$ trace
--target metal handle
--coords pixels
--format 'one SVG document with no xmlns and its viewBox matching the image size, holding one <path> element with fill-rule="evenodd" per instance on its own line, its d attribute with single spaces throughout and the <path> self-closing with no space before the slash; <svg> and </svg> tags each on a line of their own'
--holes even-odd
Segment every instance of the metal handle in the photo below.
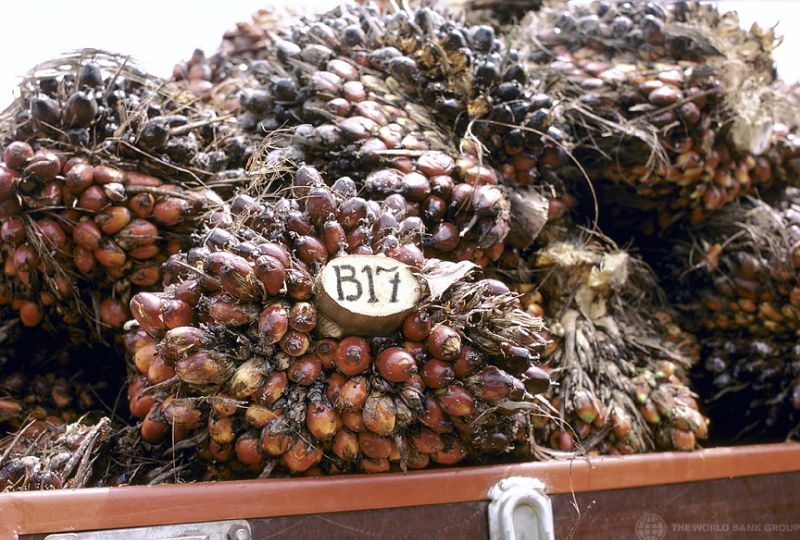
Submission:
<svg viewBox="0 0 800 540">
<path fill-rule="evenodd" d="M 249 523 L 245 520 L 230 520 L 199 523 L 142 527 L 70 533 L 57 533 L 46 536 L 44 540 L 252 540 L 252 533 Z"/>
<path fill-rule="evenodd" d="M 492 487 L 488 494 L 491 500 L 488 510 L 489 516 L 489 534 L 491 540 L 555 540 L 551 502 L 545 491 L 545 485 L 540 481 L 534 478 L 522 477 L 509 477 L 499 482 Z"/>
</svg>

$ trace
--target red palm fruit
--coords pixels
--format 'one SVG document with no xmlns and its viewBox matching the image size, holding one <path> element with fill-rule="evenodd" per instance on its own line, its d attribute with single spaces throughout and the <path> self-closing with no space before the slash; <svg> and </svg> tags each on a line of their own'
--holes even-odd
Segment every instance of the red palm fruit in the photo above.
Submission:
<svg viewBox="0 0 800 540">
<path fill-rule="evenodd" d="M 159 406 L 152 406 L 143 420 L 140 426 L 140 432 L 143 439 L 150 443 L 156 444 L 164 440 L 169 431 L 169 425 L 163 415 Z"/>
<path fill-rule="evenodd" d="M 410 353 L 399 347 L 390 347 L 380 352 L 375 360 L 375 367 L 380 375 L 389 382 L 400 383 L 407 381 L 411 375 L 417 372 L 417 368 L 415 359 Z"/>
<path fill-rule="evenodd" d="M 197 279 L 188 279 L 176 285 L 174 291 L 174 295 L 176 299 L 180 300 L 193 307 L 197 306 L 199 301 L 202 296 L 202 290 L 200 283 Z"/>
<path fill-rule="evenodd" d="M 107 165 L 100 164 L 92 167 L 93 180 L 96 184 L 103 185 L 113 183 L 126 184 L 133 185 L 130 179 L 132 174 L 133 175 L 139 174 L 132 171 L 128 174 L 128 178 L 126 178 L 126 173 L 124 173 L 118 169 Z"/>
<path fill-rule="evenodd" d="M 328 251 L 322 241 L 315 236 L 307 235 L 300 235 L 294 241 L 294 247 L 298 256 L 305 264 L 310 265 L 319 264 L 325 262 L 328 257 Z"/>
<path fill-rule="evenodd" d="M 15 247 L 25 241 L 26 235 L 26 228 L 25 224 L 20 217 L 14 216 L 3 221 L 2 225 L 0 225 L 0 238 L 5 243 L 13 247 Z"/>
<path fill-rule="evenodd" d="M 100 230 L 103 234 L 110 235 L 118 232 L 131 222 L 132 217 L 128 208 L 123 206 L 109 206 L 98 213 L 94 216 L 94 220 Z"/>
<path fill-rule="evenodd" d="M 145 219 L 151 217 L 155 204 L 155 197 L 149 193 L 137 193 L 131 195 L 127 202 L 127 205 L 132 214 L 138 218 Z"/>
<path fill-rule="evenodd" d="M 271 296 L 277 296 L 281 294 L 285 291 L 285 278 L 286 270 L 284 264 L 276 257 L 269 255 L 261 255 L 254 261 L 254 270 L 255 274 L 261 282 L 267 294 Z"/>
<path fill-rule="evenodd" d="M 26 243 L 18 246 L 12 254 L 14 266 L 17 272 L 24 272 L 28 273 L 36 269 L 39 264 L 39 259 L 33 248 Z"/>
<path fill-rule="evenodd" d="M 93 251 L 99 247 L 102 234 L 100 230 L 94 222 L 86 220 L 81 220 L 73 228 L 72 232 L 73 240 L 77 245 Z"/>
<path fill-rule="evenodd" d="M 141 329 L 151 335 L 156 335 L 165 330 L 166 326 L 164 322 L 162 313 L 163 307 L 163 302 L 161 297 L 153 293 L 145 292 L 140 292 L 132 297 L 129 304 L 130 312 L 139 324 Z"/>
<path fill-rule="evenodd" d="M 358 457 L 359 451 L 359 443 L 358 436 L 346 428 L 343 428 L 338 430 L 334 436 L 331 446 L 331 450 L 341 459 L 347 461 L 353 461 Z"/>
<path fill-rule="evenodd" d="M 341 412 L 340 417 L 344 426 L 345 426 L 354 433 L 359 433 L 364 431 L 367 429 L 364 423 L 364 420 L 360 410 L 356 411 L 349 411 Z"/>
<path fill-rule="evenodd" d="M 270 256 L 278 260 L 283 267 L 287 268 L 291 267 L 291 258 L 289 252 L 286 247 L 280 244 L 272 242 L 265 242 L 258 244 L 258 252 L 262 255 Z"/>
<path fill-rule="evenodd" d="M 231 416 L 237 413 L 242 406 L 243 403 L 226 394 L 219 393 L 212 396 L 210 401 L 211 403 L 211 411 L 219 417 Z"/>
<path fill-rule="evenodd" d="M 238 399 L 243 399 L 258 391 L 265 382 L 266 369 L 262 361 L 254 358 L 250 358 L 235 368 L 236 369 L 228 382 L 228 390 L 231 395 Z"/>
<path fill-rule="evenodd" d="M 335 353 L 334 362 L 338 370 L 342 373 L 351 377 L 367 370 L 371 363 L 370 345 L 364 338 L 356 336 L 350 336 L 340 340 Z"/>
<path fill-rule="evenodd" d="M 309 386 L 319 379 L 322 372 L 321 363 L 318 357 L 312 353 L 308 353 L 294 359 L 286 371 L 288 379 L 293 382 L 303 386 Z"/>
<path fill-rule="evenodd" d="M 161 283 L 161 263 L 155 263 L 143 264 L 133 266 L 131 271 L 128 276 L 128 280 L 134 285 L 141 288 L 145 288 L 152 287 Z M 150 255 L 144 259 L 151 259 Z M 131 257 L 131 251 L 127 254 Z M 153 247 L 158 247 L 154 245 Z"/>
<path fill-rule="evenodd" d="M 133 355 L 133 363 L 138 372 L 145 376 L 148 373 L 149 367 L 155 357 L 158 356 L 157 348 L 155 343 L 146 343 L 138 348 Z"/>
<path fill-rule="evenodd" d="M 500 344 L 501 356 L 493 360 L 497 366 L 514 375 L 519 375 L 524 373 L 531 365 L 534 359 L 530 350 L 526 347 L 514 345 L 510 343 L 505 342 Z"/>
<path fill-rule="evenodd" d="M 289 311 L 286 303 L 280 302 L 276 302 L 268 306 L 262 310 L 258 317 L 258 328 L 261 341 L 267 345 L 271 345 L 279 342 L 285 335 L 289 328 Z"/>
<path fill-rule="evenodd" d="M 338 400 L 341 389 L 348 379 L 339 373 L 334 371 L 325 378 L 326 391 L 326 397 L 330 403 L 334 403 Z"/>
<path fill-rule="evenodd" d="M 154 385 L 165 382 L 165 381 L 169 380 L 175 376 L 175 371 L 172 367 L 167 365 L 161 356 L 156 355 L 148 367 L 146 377 L 149 384 Z"/>
<path fill-rule="evenodd" d="M 449 253 L 458 247 L 461 238 L 459 229 L 455 224 L 444 221 L 438 223 L 434 226 L 429 239 L 431 247 L 441 253 Z"/>
<path fill-rule="evenodd" d="M 433 359 L 422 364 L 419 373 L 427 387 L 433 389 L 440 389 L 445 387 L 454 381 L 455 377 L 454 371 L 451 364 L 442 360 Z"/>
<path fill-rule="evenodd" d="M 134 218 L 118 232 L 114 236 L 115 242 L 125 251 L 129 251 L 144 246 L 151 245 L 157 242 L 159 237 L 159 230 L 154 224 L 147 220 L 138 218 Z"/>
<path fill-rule="evenodd" d="M 360 464 L 364 472 L 373 474 L 389 472 L 391 469 L 391 465 L 389 459 L 377 459 L 365 456 L 361 460 Z"/>
<path fill-rule="evenodd" d="M 369 390 L 369 385 L 367 379 L 362 376 L 355 376 L 350 378 L 341 386 L 338 397 L 334 404 L 337 410 L 341 412 L 352 411 L 360 411 L 363 407 L 366 401 Z"/>
<path fill-rule="evenodd" d="M 169 329 L 158 344 L 159 354 L 169 363 L 173 363 L 185 356 L 198 350 L 204 346 L 208 338 L 206 331 L 200 328 L 192 326 L 183 326 Z"/>
<path fill-rule="evenodd" d="M 36 221 L 36 228 L 45 244 L 50 250 L 61 251 L 67 245 L 67 237 L 65 232 L 61 225 L 56 220 L 44 218 Z"/>
<path fill-rule="evenodd" d="M 393 443 L 391 439 L 376 434 L 370 431 L 363 431 L 358 433 L 359 450 L 366 456 L 375 459 L 388 459 L 392 452 Z"/>
<path fill-rule="evenodd" d="M 125 263 L 127 257 L 125 251 L 115 242 L 109 238 L 103 237 L 100 241 L 98 247 L 92 252 L 98 263 L 108 270 L 122 267 Z"/>
<path fill-rule="evenodd" d="M 320 360 L 322 364 L 323 369 L 328 370 L 332 369 L 335 365 L 334 361 L 336 349 L 339 342 L 331 338 L 326 338 L 317 341 L 315 345 L 315 353 Z"/>
<path fill-rule="evenodd" d="M 662 420 L 658 412 L 657 407 L 653 401 L 648 398 L 639 406 L 639 411 L 643 419 L 648 423 L 653 425 L 657 425 Z"/>
<path fill-rule="evenodd" d="M 102 188 L 95 184 L 93 184 L 86 188 L 79 196 L 74 206 L 76 208 L 90 212 L 98 212 L 109 204 L 110 202 Z"/>
<path fill-rule="evenodd" d="M 452 438 L 448 438 L 445 443 L 445 448 L 437 452 L 431 454 L 431 460 L 440 465 L 454 465 L 459 463 L 465 459 L 467 455 L 466 449 L 464 447 L 458 440 Z"/>
<path fill-rule="evenodd" d="M 288 385 L 288 377 L 284 371 L 275 371 L 267 376 L 264 385 L 257 391 L 253 395 L 253 399 L 260 403 L 270 406 L 282 397 Z"/>
<path fill-rule="evenodd" d="M 530 366 L 523 375 L 522 381 L 526 390 L 533 395 L 545 392 L 551 387 L 551 380 L 548 372 L 537 366 Z"/>
<path fill-rule="evenodd" d="M 572 451 L 575 446 L 574 440 L 570 434 L 563 430 L 557 430 L 552 433 L 549 439 L 550 446 L 555 449 L 566 451 Z"/>
<path fill-rule="evenodd" d="M 271 430 L 269 425 L 262 429 L 261 436 L 261 446 L 264 453 L 270 456 L 282 456 L 289 448 L 292 438 L 288 432 Z"/>
<path fill-rule="evenodd" d="M 148 244 L 150 245 L 136 247 L 127 252 L 129 257 L 138 261 L 144 261 L 155 258 L 161 251 L 161 247 L 157 244 Z M 161 268 L 159 263 L 158 269 L 160 274 Z"/>
<path fill-rule="evenodd" d="M 305 425 L 309 432 L 319 441 L 326 441 L 332 438 L 340 428 L 342 424 L 341 419 L 337 412 L 328 403 L 323 400 L 315 403 L 307 403 L 306 412 Z"/>
<path fill-rule="evenodd" d="M 181 428 L 187 430 L 193 430 L 199 428 L 202 415 L 201 411 L 196 407 L 194 401 L 190 399 L 181 399 L 168 396 L 161 405 L 161 409 L 165 419 L 175 427 Z"/>
<path fill-rule="evenodd" d="M 460 378 L 469 376 L 476 372 L 485 366 L 485 362 L 484 355 L 470 345 L 463 345 L 458 357 L 451 364 L 456 377 Z"/>
<path fill-rule="evenodd" d="M 212 460 L 217 463 L 226 463 L 232 459 L 234 455 L 234 451 L 233 444 L 229 443 L 225 444 L 219 443 L 213 440 L 209 440 L 208 444 L 209 448 L 209 453 Z"/>
<path fill-rule="evenodd" d="M 41 323 L 44 317 L 44 313 L 40 305 L 34 302 L 25 300 L 20 304 L 18 311 L 20 322 L 26 327 L 36 327 Z"/>
<path fill-rule="evenodd" d="M 403 350 L 409 353 L 418 365 L 419 364 L 424 363 L 428 358 L 428 354 L 424 342 L 408 341 L 403 342 Z"/>
<path fill-rule="evenodd" d="M 281 339 L 279 343 L 281 349 L 287 354 L 294 357 L 299 357 L 305 355 L 309 348 L 311 343 L 310 337 L 307 333 L 298 332 L 294 330 L 288 330 Z"/>
<path fill-rule="evenodd" d="M 296 302 L 291 307 L 289 311 L 289 327 L 296 331 L 306 333 L 310 332 L 315 328 L 317 317 L 317 312 L 315 306 L 309 302 Z"/>
<path fill-rule="evenodd" d="M 309 299 L 313 292 L 314 277 L 308 271 L 298 266 L 286 270 L 285 274 L 286 294 L 292 299 L 301 301 Z"/>
<path fill-rule="evenodd" d="M 163 302 L 162 315 L 165 325 L 169 329 L 190 325 L 195 322 L 196 316 L 194 309 L 189 304 L 177 299 L 165 299 Z"/>
<path fill-rule="evenodd" d="M 508 398 L 514 388 L 514 377 L 495 366 L 488 365 L 476 374 L 469 377 L 465 381 L 467 386 L 473 395 L 487 402 L 492 403 Z"/>
<path fill-rule="evenodd" d="M 573 396 L 573 409 L 580 420 L 590 425 L 600 413 L 601 404 L 595 395 L 586 390 L 578 389 Z"/>
<path fill-rule="evenodd" d="M 432 322 L 429 313 L 424 310 L 416 310 L 405 317 L 403 322 L 402 329 L 403 334 L 408 340 L 418 342 L 424 341 L 431 334 Z"/>
<path fill-rule="evenodd" d="M 419 416 L 419 419 L 422 424 L 437 433 L 445 433 L 452 430 L 452 425 L 447 418 L 443 409 L 436 400 L 434 396 L 429 395 L 425 395 L 422 401 L 422 412 Z"/>
<path fill-rule="evenodd" d="M 437 324 L 431 331 L 427 338 L 426 343 L 429 353 L 439 360 L 452 361 L 457 359 L 461 351 L 461 337 L 458 331 L 448 325 L 442 324 Z"/>
<path fill-rule="evenodd" d="M 412 448 L 409 448 L 406 463 L 406 468 L 413 470 L 418 470 L 427 469 L 430 465 L 430 455 L 423 453 L 417 451 Z"/>
<path fill-rule="evenodd" d="M 439 434 L 425 427 L 419 426 L 409 434 L 409 441 L 415 450 L 423 454 L 431 454 L 440 451 L 444 449 L 444 442 Z"/>
<path fill-rule="evenodd" d="M 672 447 L 677 450 L 686 451 L 693 451 L 696 447 L 696 436 L 694 432 L 687 430 L 675 428 L 670 428 L 669 435 Z"/>
<path fill-rule="evenodd" d="M 227 359 L 223 353 L 211 350 L 194 352 L 193 353 L 179 360 L 175 364 L 175 369 L 176 373 L 181 380 L 189 384 L 202 385 L 217 384 L 223 384 L 229 377 L 233 367 L 231 362 Z"/>
<path fill-rule="evenodd" d="M 251 323 L 260 317 L 257 304 L 242 304 L 232 297 L 226 294 L 217 294 L 209 300 L 208 309 L 208 314 L 211 320 L 223 326 L 242 326 Z"/>
<path fill-rule="evenodd" d="M 15 193 L 17 185 L 19 181 L 19 173 L 7 167 L 0 163 L 0 201 L 7 201 L 13 198 L 16 199 Z"/>
<path fill-rule="evenodd" d="M 227 259 L 222 265 L 219 270 L 218 278 L 221 286 L 224 291 L 233 297 L 244 302 L 252 302 L 261 298 L 262 292 L 262 285 L 256 273 L 252 264 L 245 258 L 229 253 Z"/>
<path fill-rule="evenodd" d="M 397 409 L 393 398 L 389 395 L 374 392 L 367 397 L 363 407 L 362 414 L 365 425 L 369 430 L 379 435 L 388 435 L 394 432 L 397 422 Z"/>
<path fill-rule="evenodd" d="M 299 437 L 293 443 L 285 453 L 281 457 L 281 462 L 291 473 L 304 472 L 320 461 L 322 457 L 322 449 Z"/>
<path fill-rule="evenodd" d="M 2 161 L 9 167 L 13 169 L 19 169 L 24 167 L 34 156 L 34 150 L 28 143 L 21 141 L 13 141 L 4 148 L 3 152 Z"/>
<path fill-rule="evenodd" d="M 305 200 L 305 208 L 310 221 L 313 225 L 318 226 L 324 223 L 334 216 L 336 211 L 336 201 L 330 189 L 323 186 L 311 187 L 308 195 Z"/>
<path fill-rule="evenodd" d="M 259 403 L 251 402 L 245 411 L 244 418 L 246 423 L 251 426 L 257 428 L 262 428 L 281 416 L 283 412 L 283 408 L 273 409 Z"/>
<path fill-rule="evenodd" d="M 255 465 L 259 464 L 263 461 L 264 457 L 261 450 L 261 443 L 258 434 L 251 431 L 247 431 L 239 436 L 236 440 L 234 449 L 237 459 L 242 463 L 249 465 Z"/>
<path fill-rule="evenodd" d="M 233 417 L 219 417 L 211 413 L 208 418 L 208 431 L 210 439 L 220 444 L 232 444 L 235 440 L 236 436 Z"/>
<path fill-rule="evenodd" d="M 61 169 L 61 163 L 59 157 L 53 152 L 43 149 L 39 149 L 34 154 L 23 169 L 23 177 L 29 177 L 34 178 L 42 182 L 48 182 L 53 181 Z"/>
<path fill-rule="evenodd" d="M 128 385 L 127 393 L 129 410 L 134 417 L 144 419 L 155 402 L 155 398 L 150 394 L 143 394 L 142 392 L 147 384 L 146 378 L 138 375 L 132 377 Z"/>
<path fill-rule="evenodd" d="M 437 394 L 437 398 L 443 410 L 449 415 L 455 417 L 467 416 L 473 412 L 475 408 L 475 400 L 471 393 L 461 385 L 451 384 Z"/>
<path fill-rule="evenodd" d="M 183 221 L 190 211 L 190 202 L 184 198 L 174 197 L 165 197 L 158 201 L 153 208 L 152 217 L 158 224 L 168 227 L 174 227 Z"/>
<path fill-rule="evenodd" d="M 329 256 L 336 256 L 341 252 L 346 250 L 348 246 L 347 234 L 343 226 L 338 221 L 330 220 L 324 223 L 322 233 L 322 239 Z"/>
</svg>

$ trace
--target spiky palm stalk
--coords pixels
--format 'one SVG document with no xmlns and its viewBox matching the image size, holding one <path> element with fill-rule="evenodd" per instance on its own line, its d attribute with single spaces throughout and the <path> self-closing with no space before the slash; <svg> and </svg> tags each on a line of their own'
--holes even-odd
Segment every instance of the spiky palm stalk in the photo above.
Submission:
<svg viewBox="0 0 800 540">
<path fill-rule="evenodd" d="M 549 395 L 556 419 L 541 418 L 538 427 L 540 441 L 554 449 L 571 450 L 578 446 L 589 451 L 603 453 L 638 453 L 658 449 L 692 450 L 707 433 L 707 419 L 697 411 L 697 403 L 686 382 L 686 372 L 697 359 L 697 347 L 693 339 L 676 325 L 652 272 L 642 261 L 596 237 L 577 235 L 552 243 L 537 253 L 531 262 L 539 304 L 533 311 L 542 311 L 554 341 L 547 353 L 545 366 L 556 384 Z"/>
</svg>

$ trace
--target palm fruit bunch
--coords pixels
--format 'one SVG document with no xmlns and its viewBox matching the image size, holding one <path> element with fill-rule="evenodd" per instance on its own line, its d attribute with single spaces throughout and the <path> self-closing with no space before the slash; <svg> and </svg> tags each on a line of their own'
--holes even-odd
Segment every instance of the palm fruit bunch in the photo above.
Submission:
<svg viewBox="0 0 800 540">
<path fill-rule="evenodd" d="M 0 119 L 0 140 L 3 146 L 0 167 L 0 252 L 4 268 L 0 283 L 0 302 L 14 306 L 24 326 L 34 327 L 44 323 L 84 324 L 96 336 L 111 328 L 119 329 L 129 317 L 128 301 L 132 292 L 161 285 L 161 266 L 169 254 L 180 249 L 182 240 L 206 210 L 221 203 L 220 195 L 233 181 L 242 177 L 249 144 L 232 123 L 192 100 L 185 92 L 167 87 L 164 82 L 129 65 L 128 59 L 98 51 L 82 51 L 36 66 L 18 89 L 20 95 Z"/>
<path fill-rule="evenodd" d="M 555 383 L 546 395 L 550 405 L 550 414 L 536 417 L 536 438 L 543 456 L 578 449 L 593 454 L 626 454 L 660 450 L 693 450 L 708 434 L 708 420 L 699 412 L 696 397 L 688 386 L 687 371 L 699 359 L 699 348 L 693 337 L 679 327 L 663 296 L 654 273 L 643 261 L 597 237 L 577 234 L 573 233 L 554 240 L 532 256 L 529 269 L 536 284 L 517 284 L 523 304 L 529 312 L 542 315 L 553 340 L 545 352 L 543 366 Z"/>
<path fill-rule="evenodd" d="M 167 280 L 162 292 L 143 292 L 133 296 L 125 341 L 131 364 L 129 402 L 132 413 L 140 419 L 141 438 L 151 444 L 192 442 L 188 445 L 207 466 L 206 479 L 276 474 L 374 472 L 473 462 L 527 452 L 530 411 L 537 408 L 531 394 L 549 386 L 549 378 L 534 365 L 545 342 L 541 319 L 518 309 L 517 298 L 500 282 L 480 277 L 477 265 L 425 259 L 417 231 L 395 226 L 394 207 L 358 196 L 349 178 L 335 180 L 329 188 L 318 171 L 306 165 L 288 173 L 290 189 L 305 195 L 264 202 L 242 193 L 232 201 L 229 214 L 220 211 L 209 219 L 209 230 L 198 239 L 197 247 L 174 254 L 166 264 Z M 351 255 L 383 255 L 379 261 L 400 261 L 418 273 L 426 292 L 391 330 L 377 329 L 377 316 L 369 317 L 365 331 L 350 334 L 322 311 L 324 296 L 316 284 L 327 263 Z"/>
<path fill-rule="evenodd" d="M 508 214 L 514 201 L 506 186 L 527 186 L 545 179 L 554 186 L 561 186 L 554 172 L 565 160 L 563 130 L 556 125 L 552 113 L 554 102 L 521 67 L 517 52 L 506 47 L 490 25 L 465 26 L 444 12 L 426 6 L 388 14 L 373 5 L 344 4 L 328 13 L 276 27 L 272 18 L 242 25 L 250 45 L 231 45 L 226 38 L 211 62 L 198 53 L 181 71 L 205 72 L 209 83 L 218 81 L 221 93 L 238 88 L 236 106 L 241 129 L 259 136 L 271 132 L 270 144 L 333 177 L 350 175 L 368 198 L 405 200 L 409 213 L 422 218 L 430 235 L 429 255 L 448 259 L 473 260 L 483 266 L 499 257 L 509 230 L 515 226 Z M 519 227 L 513 241 L 526 247 L 532 239 L 524 227 Z"/>
<path fill-rule="evenodd" d="M 597 1 L 589 3 L 553 3 L 526 18 L 517 45 L 525 47 L 529 70 L 540 74 L 560 101 L 560 112 L 575 144 L 572 154 L 581 167 L 569 173 L 569 184 L 586 203 L 596 200 L 603 230 L 623 242 L 660 233 L 682 219 L 696 223 L 742 195 L 797 182 L 800 146 L 785 89 L 777 80 L 771 52 L 778 43 L 773 30 L 754 25 L 749 31 L 741 30 L 736 13 L 720 13 L 713 4 L 680 1 L 667 3 L 614 1 Z"/>
<path fill-rule="evenodd" d="M 667 243 L 669 253 L 660 253 L 654 256 L 670 299 L 681 312 L 685 326 L 697 334 L 703 345 L 703 360 L 694 371 L 697 386 L 704 396 L 709 413 L 719 425 L 721 439 L 728 441 L 758 436 L 778 438 L 797 433 L 800 390 L 800 365 L 797 358 L 796 340 L 800 329 L 800 283 L 797 276 L 800 263 L 800 206 L 796 188 L 789 188 L 775 201 L 746 198 L 682 233 L 679 238 Z"/>
<path fill-rule="evenodd" d="M 114 434 L 110 421 L 106 416 L 94 422 L 89 422 L 84 419 L 61 425 L 48 424 L 35 432 L 29 429 L 19 432 L 10 442 L 0 456 L 0 492 L 46 490 L 89 487 L 97 485 L 104 472 L 102 465 L 108 465 L 103 459 L 106 453 L 105 449 Z"/>
</svg>

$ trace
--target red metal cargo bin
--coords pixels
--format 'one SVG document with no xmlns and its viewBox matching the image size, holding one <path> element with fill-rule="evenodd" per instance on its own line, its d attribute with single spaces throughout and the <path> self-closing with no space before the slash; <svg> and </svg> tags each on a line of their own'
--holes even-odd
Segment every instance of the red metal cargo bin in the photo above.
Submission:
<svg viewBox="0 0 800 540">
<path fill-rule="evenodd" d="M 573 460 L 418 471 L 406 473 L 315 478 L 293 478 L 168 485 L 11 493 L 0 495 L 0 536 L 28 540 L 215 538 L 239 540 L 266 538 L 409 538 L 527 538 L 627 538 L 653 540 L 664 538 L 800 537 L 800 444 L 783 443 L 710 449 L 689 453 L 660 453 L 636 456 L 579 458 Z"/>
</svg>

